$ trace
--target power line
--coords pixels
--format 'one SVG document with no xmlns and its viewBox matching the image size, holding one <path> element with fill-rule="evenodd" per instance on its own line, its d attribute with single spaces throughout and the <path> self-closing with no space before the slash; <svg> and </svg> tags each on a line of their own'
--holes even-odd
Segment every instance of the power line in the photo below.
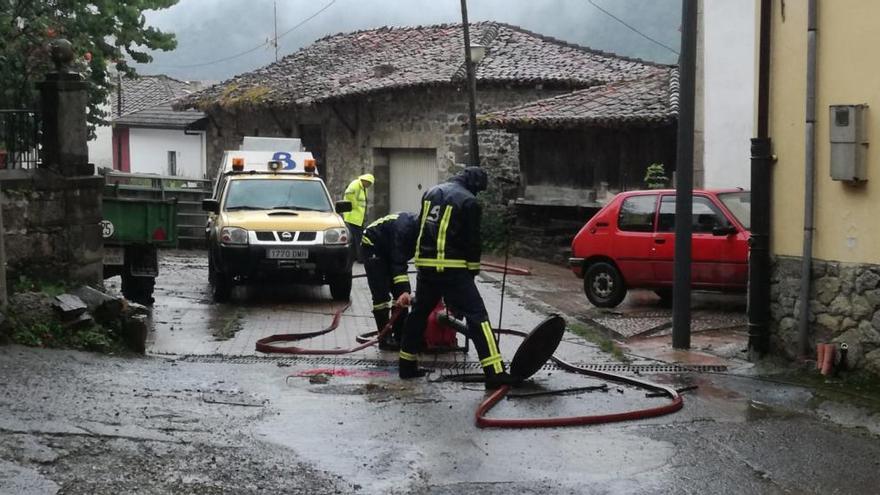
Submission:
<svg viewBox="0 0 880 495">
<path fill-rule="evenodd" d="M 642 37 L 668 50 L 677 55 L 679 55 L 679 51 L 649 36 L 644 33 L 595 3 L 593 0 L 587 0 L 587 2 L 600 11 Z"/>
<path fill-rule="evenodd" d="M 157 67 L 176 68 L 176 69 L 202 67 L 228 61 L 251 53 L 273 43 L 277 44 L 278 39 L 294 31 L 322 13 L 334 4 L 338 0 L 331 0 L 329 3 L 305 19 L 273 39 L 268 40 L 254 47 L 237 54 L 206 62 L 196 64 L 180 65 L 157 65 Z"/>
</svg>

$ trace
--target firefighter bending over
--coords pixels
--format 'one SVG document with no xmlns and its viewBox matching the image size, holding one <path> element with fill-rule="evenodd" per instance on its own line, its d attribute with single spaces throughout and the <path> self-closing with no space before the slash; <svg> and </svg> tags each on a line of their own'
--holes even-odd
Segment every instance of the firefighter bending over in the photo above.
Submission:
<svg viewBox="0 0 880 495">
<path fill-rule="evenodd" d="M 410 282 L 407 274 L 408 262 L 414 255 L 416 238 L 418 231 L 418 218 L 414 213 L 402 212 L 383 217 L 373 222 L 364 230 L 362 238 L 362 249 L 366 274 L 373 301 L 373 313 L 378 331 L 382 330 L 390 319 L 389 311 L 394 303 L 401 307 L 401 312 L 395 322 L 393 331 L 378 343 L 381 350 L 398 350 L 401 335 L 406 319 L 408 307 L 410 303 Z"/>
<path fill-rule="evenodd" d="M 399 376 L 404 379 L 425 376 L 425 370 L 419 369 L 417 358 L 429 314 L 442 297 L 450 308 L 466 319 L 469 337 L 473 341 L 486 377 L 486 388 L 491 389 L 517 382 L 504 371 L 503 361 L 491 328 L 484 303 L 473 280 L 480 268 L 481 242 L 480 238 L 481 210 L 475 195 L 487 188 L 487 174 L 481 167 L 468 167 L 451 179 L 432 188 L 423 197 L 419 220 L 420 224 L 415 251 L 415 264 L 418 270 L 416 292 L 411 313 L 407 320 L 400 353 Z"/>
</svg>

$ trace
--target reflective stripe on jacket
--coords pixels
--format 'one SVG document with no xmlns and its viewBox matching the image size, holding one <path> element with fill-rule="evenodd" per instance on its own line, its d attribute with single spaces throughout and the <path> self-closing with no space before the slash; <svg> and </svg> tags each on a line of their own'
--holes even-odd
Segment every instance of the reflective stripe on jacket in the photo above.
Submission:
<svg viewBox="0 0 880 495">
<path fill-rule="evenodd" d="M 481 250 L 480 231 L 481 209 L 474 195 L 454 178 L 449 181 L 435 186 L 425 193 L 419 218 L 420 226 L 416 244 L 415 265 L 420 268 L 440 272 L 450 269 L 456 270 L 465 269 L 474 272 L 479 271 Z"/>
</svg>

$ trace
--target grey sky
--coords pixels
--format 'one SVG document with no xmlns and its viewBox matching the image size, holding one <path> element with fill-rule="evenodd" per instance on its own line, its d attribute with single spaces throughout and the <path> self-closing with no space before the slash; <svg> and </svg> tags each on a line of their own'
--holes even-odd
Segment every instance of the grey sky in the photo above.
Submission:
<svg viewBox="0 0 880 495">
<path fill-rule="evenodd" d="M 157 52 L 151 65 L 135 65 L 141 74 L 165 73 L 182 79 L 219 81 L 274 62 L 274 49 L 267 45 L 240 57 L 221 62 L 194 66 L 240 53 L 267 41 L 273 34 L 273 0 L 182 0 L 170 9 L 146 13 L 148 24 L 177 34 L 178 48 L 170 53 Z M 668 63 L 676 63 L 677 54 L 642 37 L 600 11 L 587 0 L 468 0 L 470 21 L 493 20 L 518 25 L 533 31 L 597 49 Z M 329 8 L 279 40 L 279 53 L 282 57 L 328 34 L 386 26 L 423 25 L 460 21 L 460 0 L 336 0 Z M 680 0 L 592 0 L 598 5 L 650 37 L 672 48 L 679 47 Z M 328 5 L 333 0 L 277 0 L 279 35 Z"/>
</svg>

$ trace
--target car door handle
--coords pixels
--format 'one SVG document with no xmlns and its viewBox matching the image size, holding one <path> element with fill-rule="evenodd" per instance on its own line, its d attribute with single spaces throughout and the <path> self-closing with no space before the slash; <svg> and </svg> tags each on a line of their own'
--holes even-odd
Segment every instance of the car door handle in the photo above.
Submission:
<svg viewBox="0 0 880 495">
<path fill-rule="evenodd" d="M 654 241 L 657 244 L 664 244 L 666 241 L 666 239 L 662 238 L 655 238 Z"/>
</svg>

